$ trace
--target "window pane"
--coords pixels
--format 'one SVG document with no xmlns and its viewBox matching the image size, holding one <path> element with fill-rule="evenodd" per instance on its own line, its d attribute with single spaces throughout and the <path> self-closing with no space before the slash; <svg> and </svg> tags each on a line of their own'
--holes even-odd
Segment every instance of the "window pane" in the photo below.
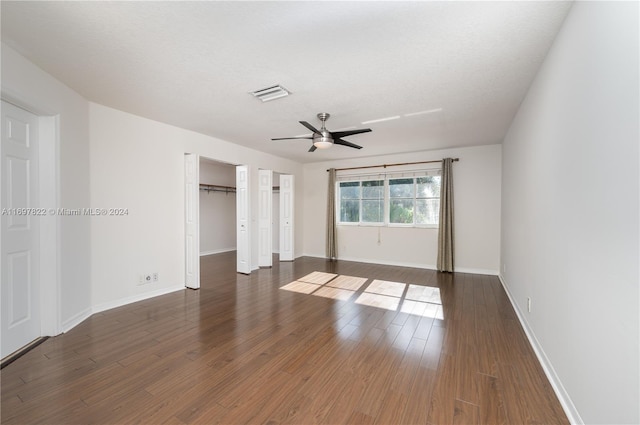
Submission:
<svg viewBox="0 0 640 425">
<path fill-rule="evenodd" d="M 413 224 L 413 199 L 390 199 L 390 223 L 398 223 Z"/>
<path fill-rule="evenodd" d="M 440 199 L 416 199 L 416 224 L 420 224 L 439 225 L 439 213 Z"/>
<path fill-rule="evenodd" d="M 413 182 L 413 178 L 408 178 L 404 179 L 390 179 L 389 182 L 390 198 L 413 198 L 413 193 L 414 187 Z"/>
<path fill-rule="evenodd" d="M 373 181 L 362 181 L 362 199 L 383 199 L 383 195 L 384 181 L 382 180 L 377 180 Z"/>
<path fill-rule="evenodd" d="M 340 205 L 340 222 L 359 222 L 359 200 L 341 200 Z"/>
<path fill-rule="evenodd" d="M 439 198 L 440 194 L 440 186 L 441 176 L 427 176 L 425 177 L 421 177 L 416 179 L 416 191 L 417 189 L 416 198 Z"/>
<path fill-rule="evenodd" d="M 340 199 L 358 199 L 360 196 L 360 182 L 340 182 Z"/>
<path fill-rule="evenodd" d="M 383 222 L 384 208 L 384 200 L 380 199 L 381 200 L 362 200 L 362 222 L 377 223 Z"/>
</svg>

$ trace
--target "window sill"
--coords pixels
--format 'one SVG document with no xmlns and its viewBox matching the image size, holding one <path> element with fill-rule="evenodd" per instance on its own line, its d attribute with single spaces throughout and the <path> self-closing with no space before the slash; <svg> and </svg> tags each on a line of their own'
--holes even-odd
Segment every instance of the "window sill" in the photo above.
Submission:
<svg viewBox="0 0 640 425">
<path fill-rule="evenodd" d="M 382 223 L 337 223 L 337 226 L 352 227 L 376 227 L 399 228 L 404 228 L 427 229 L 438 229 L 438 225 L 420 225 L 406 224 L 394 223 L 390 224 Z"/>
</svg>

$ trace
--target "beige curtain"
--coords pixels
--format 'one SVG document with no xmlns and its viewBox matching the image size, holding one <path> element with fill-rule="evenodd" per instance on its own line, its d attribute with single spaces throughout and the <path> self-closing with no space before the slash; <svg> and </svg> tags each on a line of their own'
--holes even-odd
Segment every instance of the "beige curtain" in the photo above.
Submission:
<svg viewBox="0 0 640 425">
<path fill-rule="evenodd" d="M 452 158 L 445 158 L 443 161 L 441 179 L 440 202 L 438 245 L 437 270 L 444 272 L 454 272 L 454 214 L 453 199 Z"/>
<path fill-rule="evenodd" d="M 335 210 L 336 212 L 335 201 L 336 171 L 333 167 L 329 171 L 328 193 L 327 206 L 327 226 L 326 249 L 326 257 L 330 259 L 337 259 L 337 238 L 336 219 Z"/>
</svg>

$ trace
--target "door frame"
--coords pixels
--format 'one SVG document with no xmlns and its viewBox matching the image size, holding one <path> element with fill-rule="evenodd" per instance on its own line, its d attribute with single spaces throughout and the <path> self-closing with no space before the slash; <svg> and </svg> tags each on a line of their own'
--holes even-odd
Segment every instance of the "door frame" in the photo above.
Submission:
<svg viewBox="0 0 640 425">
<path fill-rule="evenodd" d="M 199 164 L 200 158 L 198 154 L 188 152 L 184 154 L 184 190 L 185 198 L 184 202 L 185 246 L 185 287 L 192 289 L 200 289 L 200 248 L 199 237 L 200 233 L 199 212 Z"/>
<path fill-rule="evenodd" d="M 258 261 L 258 267 L 272 267 L 273 249 L 273 224 L 272 220 L 273 208 L 273 170 L 259 169 L 258 172 Z"/>
<path fill-rule="evenodd" d="M 279 179 L 279 185 L 280 189 L 279 198 L 279 202 L 280 206 L 279 211 L 280 218 L 279 241 L 279 261 L 295 261 L 295 255 L 295 175 L 291 174 L 280 174 Z M 288 245 L 289 249 L 285 249 Z"/>
<path fill-rule="evenodd" d="M 38 264 L 40 271 L 40 313 L 41 317 L 40 336 L 54 336 L 63 332 L 60 307 L 61 303 L 61 291 L 60 287 L 61 277 L 61 244 L 60 235 L 61 221 L 59 216 L 55 214 L 48 214 L 40 218 L 40 232 L 39 237 L 40 259 Z M 60 122 L 59 114 L 22 100 L 21 96 L 12 93 L 3 88 L 0 94 L 0 99 L 33 114 L 38 117 L 38 136 L 39 140 L 38 163 L 39 207 L 58 210 L 60 204 L 60 179 L 59 175 L 60 165 L 60 140 L 59 136 Z M 2 239 L 0 234 L 0 244 Z"/>
<path fill-rule="evenodd" d="M 252 219 L 251 198 L 251 188 L 252 184 L 251 177 L 251 168 L 247 165 L 236 165 L 236 235 L 237 239 L 236 250 L 236 268 L 238 273 L 247 274 L 251 274 L 252 270 L 252 251 L 253 247 L 252 240 L 252 228 L 251 223 Z M 242 249 L 244 256 L 240 255 Z M 244 182 L 241 186 L 240 181 Z"/>
</svg>

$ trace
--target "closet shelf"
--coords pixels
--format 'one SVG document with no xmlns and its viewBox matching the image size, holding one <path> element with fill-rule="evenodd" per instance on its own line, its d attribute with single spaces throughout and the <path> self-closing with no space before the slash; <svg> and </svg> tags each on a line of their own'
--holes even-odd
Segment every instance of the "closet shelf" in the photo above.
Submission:
<svg viewBox="0 0 640 425">
<path fill-rule="evenodd" d="M 227 194 L 230 193 L 236 193 L 236 189 L 235 187 L 227 186 L 216 185 L 206 184 L 201 183 L 199 189 L 205 191 L 208 193 L 211 192 L 222 192 Z"/>
</svg>

